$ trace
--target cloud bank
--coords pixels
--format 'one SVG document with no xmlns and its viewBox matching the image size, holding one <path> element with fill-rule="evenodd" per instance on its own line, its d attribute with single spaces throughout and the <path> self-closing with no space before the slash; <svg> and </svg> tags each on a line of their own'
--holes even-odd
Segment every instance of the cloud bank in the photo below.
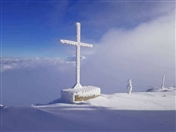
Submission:
<svg viewBox="0 0 176 132">
<path fill-rule="evenodd" d="M 20 58 L 2 58 L 1 61 L 1 90 L 2 94 L 1 101 L 4 105 L 28 105 L 34 103 L 46 103 L 51 101 L 60 97 L 60 91 L 65 88 L 71 88 L 75 83 L 75 62 L 73 61 L 63 60 L 59 58 L 32 58 L 28 59 Z"/>
<path fill-rule="evenodd" d="M 148 87 L 153 86 L 160 87 L 162 78 L 162 74 L 167 76 L 166 85 L 175 85 L 175 14 L 174 9 L 173 11 L 158 18 L 148 22 L 142 23 L 136 27 L 132 29 L 128 30 L 121 28 L 122 29 L 113 28 L 108 31 L 102 38 L 98 49 L 96 53 L 92 58 L 83 69 L 84 73 L 84 80 L 93 76 L 97 80 L 89 79 L 89 83 L 100 86 L 104 92 L 109 93 L 117 91 L 120 92 L 124 92 L 126 87 L 127 81 L 128 79 L 132 79 L 134 87 L 134 91 L 142 91 Z M 89 72 L 88 69 L 92 69 Z M 85 76 L 90 75 L 87 77 Z"/>
</svg>

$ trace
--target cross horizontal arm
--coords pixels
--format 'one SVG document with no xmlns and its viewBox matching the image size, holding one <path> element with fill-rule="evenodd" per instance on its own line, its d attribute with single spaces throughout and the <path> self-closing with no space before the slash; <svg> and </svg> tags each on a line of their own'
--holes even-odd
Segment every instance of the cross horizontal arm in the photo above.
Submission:
<svg viewBox="0 0 176 132">
<path fill-rule="evenodd" d="M 67 40 L 62 40 L 61 38 L 60 42 L 66 44 L 74 45 L 77 46 L 78 44 L 78 42 Z M 91 44 L 84 43 L 80 42 L 80 46 L 87 47 L 93 47 L 93 45 Z"/>
<path fill-rule="evenodd" d="M 67 40 L 62 40 L 61 38 L 60 42 L 65 44 L 76 45 L 74 46 L 78 45 L 78 42 Z"/>
<path fill-rule="evenodd" d="M 82 43 L 81 41 L 80 46 L 87 47 L 93 47 L 93 45 L 92 44 Z"/>
</svg>

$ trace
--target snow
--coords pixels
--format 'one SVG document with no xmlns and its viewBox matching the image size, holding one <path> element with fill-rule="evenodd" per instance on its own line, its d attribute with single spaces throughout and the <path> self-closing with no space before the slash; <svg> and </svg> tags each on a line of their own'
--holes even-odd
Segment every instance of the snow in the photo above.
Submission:
<svg viewBox="0 0 176 132">
<path fill-rule="evenodd" d="M 170 87 L 166 88 L 168 87 L 157 88 L 153 87 L 155 88 L 151 88 L 147 90 L 145 91 L 147 92 L 171 92 L 176 90 L 176 89 L 175 85 L 174 87 Z"/>
<path fill-rule="evenodd" d="M 174 131 L 176 130 L 175 126 L 176 112 L 175 108 L 176 104 L 176 92 L 175 87 L 169 87 L 170 91 L 165 92 L 161 91 L 149 92 L 134 92 L 130 94 L 125 93 L 103 94 L 96 98 L 76 104 L 59 103 L 37 106 L 8 106 L 2 109 L 1 110 L 1 117 L 2 121 L 1 128 L 2 131 Z"/>
<path fill-rule="evenodd" d="M 95 97 L 100 95 L 101 93 L 101 92 L 100 88 L 93 86 L 84 86 L 80 88 L 76 88 L 64 89 L 61 91 L 61 98 L 66 101 L 73 103 L 75 102 L 75 96 L 84 97 L 88 97 L 95 96 Z"/>
<path fill-rule="evenodd" d="M 92 105 L 100 107 L 107 107 L 108 105 L 108 109 L 115 110 L 174 110 L 175 108 L 174 100 L 175 96 L 175 93 L 173 92 L 167 93 L 159 92 L 155 93 L 157 92 L 135 92 L 130 95 L 129 94 L 119 93 L 108 95 L 103 95 L 100 97 L 96 98 L 93 100 L 86 101 L 88 102 Z"/>
</svg>

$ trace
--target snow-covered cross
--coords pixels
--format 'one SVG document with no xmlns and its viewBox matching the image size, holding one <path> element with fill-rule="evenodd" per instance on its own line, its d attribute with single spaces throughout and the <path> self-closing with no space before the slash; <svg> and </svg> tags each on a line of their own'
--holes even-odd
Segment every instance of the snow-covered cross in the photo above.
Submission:
<svg viewBox="0 0 176 132">
<path fill-rule="evenodd" d="M 76 24 L 77 28 L 77 34 L 76 38 L 77 36 L 77 41 L 75 42 L 76 41 L 64 40 L 61 39 L 60 42 L 64 44 L 68 44 L 76 46 L 76 83 L 74 87 L 75 88 L 80 88 L 82 87 L 80 83 L 80 48 L 81 46 L 86 47 L 93 47 L 93 45 L 85 43 L 80 42 L 81 38 L 80 40 L 81 37 L 79 36 L 81 36 L 80 31 L 81 25 L 78 21 Z"/>
</svg>

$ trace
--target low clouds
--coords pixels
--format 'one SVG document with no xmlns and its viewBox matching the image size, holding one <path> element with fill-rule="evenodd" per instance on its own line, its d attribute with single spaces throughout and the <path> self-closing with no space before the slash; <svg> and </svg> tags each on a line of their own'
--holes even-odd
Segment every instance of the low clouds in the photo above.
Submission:
<svg viewBox="0 0 176 132">
<path fill-rule="evenodd" d="M 2 72 L 9 70 L 22 69 L 34 69 L 38 67 L 45 67 L 52 66 L 56 66 L 65 62 L 59 58 L 39 58 L 35 57 L 37 58 L 31 58 L 27 59 L 21 58 L 2 58 L 1 61 L 2 64 L 1 71 Z"/>
<path fill-rule="evenodd" d="M 71 56 L 73 57 L 69 57 L 65 60 L 67 61 L 74 62 L 76 61 L 76 56 Z M 86 57 L 85 56 L 81 56 L 80 59 L 82 61 L 86 59 Z"/>
<path fill-rule="evenodd" d="M 28 69 L 36 69 L 40 67 L 43 68 L 54 67 L 58 69 L 58 70 L 62 70 L 65 69 L 65 71 L 68 67 L 68 69 L 74 67 L 74 65 L 72 64 L 74 64 L 76 60 L 76 56 L 71 56 L 64 60 L 59 58 L 46 58 L 48 57 L 42 58 L 36 58 L 38 57 L 32 58 L 27 58 L 29 59 L 21 58 L 2 58 L 1 61 L 1 72 L 4 72 L 9 70 L 13 70 Z M 87 58 L 85 56 L 81 56 L 81 61 L 83 61 Z"/>
<path fill-rule="evenodd" d="M 1 99 L 3 104 L 6 105 L 24 105 L 36 103 L 46 103 L 51 101 L 60 97 L 60 91 L 65 88 L 70 88 L 74 86 L 76 81 L 75 64 L 74 57 L 70 57 L 70 60 L 63 60 L 59 58 L 39 58 L 35 57 L 37 58 L 27 58 L 29 59 L 21 58 L 2 58 L 1 61 L 1 86 L 2 95 Z M 85 57 L 83 55 L 80 59 L 85 61 Z"/>
<path fill-rule="evenodd" d="M 68 88 L 73 86 L 75 82 L 75 67 L 74 63 L 67 61 L 62 60 L 58 58 L 32 58 L 28 59 L 20 58 L 5 58 L 1 59 L 1 61 L 2 65 L 1 70 L 1 86 L 2 95 L 1 99 L 3 104 L 10 105 L 23 105 L 35 103 L 46 103 L 51 101 L 60 97 L 60 90 L 64 88 Z"/>
<path fill-rule="evenodd" d="M 127 84 L 127 80 L 131 78 L 133 82 L 134 87 L 134 91 L 144 91 L 147 87 L 152 86 L 160 87 L 162 78 L 162 75 L 166 75 L 167 77 L 166 81 L 167 85 L 175 85 L 175 12 L 173 11 L 168 14 L 162 16 L 148 22 L 142 23 L 138 26 L 132 29 L 128 30 L 121 28 L 122 29 L 115 28 L 111 29 L 102 37 L 99 48 L 96 53 L 89 62 L 89 66 L 82 67 L 85 68 L 83 76 L 86 78 L 88 78 L 84 76 L 94 76 L 97 80 L 89 80 L 89 83 L 100 86 L 103 90 L 102 91 L 107 93 L 111 93 L 110 90 L 114 92 L 117 91 L 121 92 L 125 92 L 125 88 Z M 87 72 L 87 69 L 90 69 L 92 66 L 92 69 Z"/>
</svg>

